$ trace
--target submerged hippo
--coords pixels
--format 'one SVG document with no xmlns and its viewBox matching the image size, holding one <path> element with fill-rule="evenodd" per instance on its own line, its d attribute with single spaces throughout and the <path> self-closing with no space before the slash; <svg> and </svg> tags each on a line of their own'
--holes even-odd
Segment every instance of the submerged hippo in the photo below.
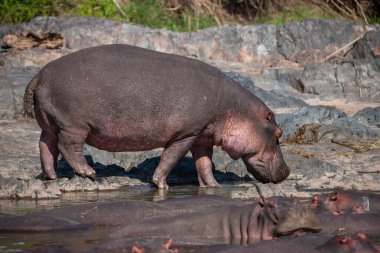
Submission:
<svg viewBox="0 0 380 253">
<path fill-rule="evenodd" d="M 0 233 L 33 233 L 88 230 L 97 227 L 109 227 L 112 231 L 112 236 L 108 239 L 122 238 L 153 237 L 160 236 L 179 239 L 184 238 L 188 243 L 190 238 L 220 242 L 251 243 L 261 240 L 269 240 L 276 236 L 283 236 L 299 230 L 315 232 L 321 230 L 309 214 L 309 221 L 304 218 L 303 209 L 290 211 L 279 206 L 279 202 L 275 199 L 264 200 L 262 196 L 257 203 L 248 203 L 223 197 L 205 195 L 187 197 L 156 202 L 142 201 L 111 201 L 81 204 L 22 215 L 0 214 Z"/>
<path fill-rule="evenodd" d="M 31 117 L 35 116 L 42 130 L 39 144 L 42 167 L 48 179 L 57 179 L 55 170 L 59 152 L 79 176 L 95 178 L 95 171 L 87 164 L 82 152 L 84 143 L 109 152 L 128 151 L 141 151 L 164 147 L 160 162 L 153 176 L 153 182 L 160 188 L 167 188 L 166 177 L 181 157 L 191 150 L 197 169 L 200 186 L 219 186 L 212 173 L 212 161 L 213 145 L 220 146 L 234 159 L 242 158 L 248 170 L 258 181 L 278 183 L 284 180 L 289 174 L 289 169 L 284 160 L 278 143 L 283 131 L 277 126 L 273 112 L 258 98 L 217 69 L 202 62 L 184 57 L 161 53 L 128 45 L 106 45 L 86 49 L 67 55 L 46 65 L 32 80 L 26 88 L 24 99 L 24 109 L 27 116 Z"/>
<path fill-rule="evenodd" d="M 32 233 L 87 230 L 96 227 L 119 227 L 112 231 L 112 238 L 133 238 L 140 235 L 147 236 L 164 236 L 186 238 L 211 238 L 215 240 L 243 242 L 272 239 L 278 224 L 279 215 L 278 209 L 270 200 L 266 202 L 262 196 L 257 203 L 248 204 L 244 202 L 216 196 L 193 196 L 171 201 L 152 202 L 146 201 L 111 201 L 96 203 L 90 203 L 21 215 L 14 215 L 0 214 L 0 233 Z M 193 205 L 186 204 L 193 203 Z"/>
<path fill-rule="evenodd" d="M 115 241 L 108 241 L 104 244 L 88 250 L 89 253 L 107 252 L 110 253 L 114 252 L 149 253 L 177 252 L 182 253 L 273 253 L 283 252 L 318 253 L 342 253 L 347 252 L 352 253 L 356 252 L 365 253 L 379 253 L 378 248 L 371 243 L 364 233 L 358 233 L 351 235 L 338 235 L 331 237 L 331 235 L 308 236 L 299 238 L 288 237 L 276 238 L 276 240 L 266 241 L 261 241 L 254 244 L 245 245 L 233 244 L 209 244 L 205 241 L 194 241 L 188 238 L 184 240 L 170 239 L 157 237 L 149 238 L 142 237 L 130 239 L 126 239 Z"/>
<path fill-rule="evenodd" d="M 339 215 L 347 213 L 353 213 L 376 212 L 380 212 L 380 195 L 375 193 L 362 192 L 348 191 L 335 191 L 328 194 L 314 195 L 310 207 L 311 208 L 318 212 L 329 212 L 335 215 Z"/>
<path fill-rule="evenodd" d="M 168 212 L 163 216 L 158 216 L 150 217 L 130 223 L 126 223 L 114 232 L 110 234 L 112 238 L 131 238 L 145 236 L 157 236 L 191 238 L 206 238 L 211 241 L 221 241 L 227 243 L 251 243 L 263 240 L 272 240 L 278 223 L 279 212 L 277 207 L 270 201 L 266 202 L 261 196 L 258 203 L 242 205 L 234 202 L 204 207 L 200 207 L 195 210 L 177 210 L 177 212 Z M 187 199 L 191 204 L 191 197 Z"/>
</svg>

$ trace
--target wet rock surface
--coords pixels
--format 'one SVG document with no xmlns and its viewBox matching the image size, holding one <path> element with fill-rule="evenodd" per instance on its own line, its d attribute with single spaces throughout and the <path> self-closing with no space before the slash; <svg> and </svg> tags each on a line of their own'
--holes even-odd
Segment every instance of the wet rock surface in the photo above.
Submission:
<svg viewBox="0 0 380 253">
<path fill-rule="evenodd" d="M 130 153 L 108 153 L 86 145 L 85 152 L 88 163 L 97 171 L 98 179 L 93 181 L 75 176 L 65 161 L 59 160 L 58 171 L 62 178 L 54 181 L 46 181 L 41 173 L 38 148 L 39 128 L 34 120 L 23 120 L 22 107 L 24 89 L 35 73 L 47 63 L 64 55 L 86 47 L 112 43 L 125 43 L 169 53 L 179 54 L 200 59 L 219 68 L 265 102 L 276 114 L 276 120 L 283 129 L 282 148 L 286 160 L 291 169 L 291 174 L 286 181 L 278 185 L 258 183 L 250 178 L 242 162 L 231 160 L 221 149 L 215 148 L 213 161 L 215 178 L 219 181 L 246 181 L 243 187 L 233 191 L 230 197 L 247 199 L 256 198 L 261 192 L 265 196 L 309 196 L 314 192 L 333 189 L 380 190 L 380 85 L 378 28 L 344 21 L 326 20 L 310 20 L 278 26 L 267 25 L 233 26 L 223 26 L 190 33 L 179 33 L 163 30 L 156 30 L 132 24 L 89 18 L 53 18 L 39 17 L 26 24 L 0 26 L 0 37 L 44 29 L 45 33 L 60 33 L 64 39 L 63 47 L 56 49 L 36 47 L 21 50 L 7 47 L 2 40 L 0 56 L 0 184 L 0 198 L 59 198 L 64 192 L 81 191 L 98 191 L 119 189 L 123 187 L 151 184 L 151 176 L 158 163 L 161 150 Z M 188 154 L 168 177 L 168 185 L 183 184 L 197 184 L 197 178 L 193 161 Z M 357 41 L 337 53 L 339 49 L 357 39 Z"/>
</svg>

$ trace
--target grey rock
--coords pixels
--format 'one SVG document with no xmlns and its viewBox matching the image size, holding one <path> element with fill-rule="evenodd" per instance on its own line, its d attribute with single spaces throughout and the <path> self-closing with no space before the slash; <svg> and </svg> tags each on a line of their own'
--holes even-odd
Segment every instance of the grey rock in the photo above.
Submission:
<svg viewBox="0 0 380 253">
<path fill-rule="evenodd" d="M 359 118 L 363 118 L 367 121 L 369 125 L 373 125 L 379 128 L 380 128 L 380 107 L 375 107 L 377 108 L 365 108 L 357 112 L 354 116 L 354 117 Z"/>
<path fill-rule="evenodd" d="M 366 118 L 361 117 L 344 117 L 338 119 L 329 125 L 324 125 L 319 128 L 317 132 L 318 140 L 325 141 L 329 141 L 339 139 L 348 139 L 352 140 L 365 139 L 376 139 L 380 138 L 380 128 L 377 127 L 369 124 Z"/>
<path fill-rule="evenodd" d="M 25 88 L 26 86 L 38 69 L 34 68 L 27 68 L 7 70 L 0 68 L 0 119 L 16 119 L 22 118 L 23 114 L 23 99 Z"/>
<path fill-rule="evenodd" d="M 288 59 L 296 59 L 296 54 L 306 50 L 320 50 L 326 53 L 326 55 L 338 49 L 365 32 L 365 26 L 347 21 L 339 20 L 316 20 L 310 19 L 295 23 L 289 23 L 279 27 L 277 31 L 278 52 L 283 55 Z"/>
<path fill-rule="evenodd" d="M 240 74 L 232 72 L 227 72 L 226 74 L 262 100 L 268 107 L 272 109 L 279 108 L 287 108 L 291 107 L 298 108 L 302 107 L 307 106 L 307 103 L 300 99 L 287 95 L 280 94 L 280 91 L 268 91 L 255 86 L 254 83 L 250 77 Z"/>
<path fill-rule="evenodd" d="M 360 97 L 371 98 L 378 98 L 380 95 L 380 72 L 376 70 L 376 65 L 369 63 L 347 63 L 341 64 L 326 63 L 322 64 L 314 64 L 306 66 L 302 74 L 298 77 L 304 85 L 305 93 L 309 93 L 319 95 L 326 97 L 347 97 L 356 98 Z"/>
<path fill-rule="evenodd" d="M 313 123 L 322 124 L 322 123 L 326 124 L 330 124 L 334 121 L 339 118 L 345 117 L 347 115 L 339 110 L 333 109 L 329 109 L 325 108 L 308 106 L 309 107 L 304 107 L 298 111 L 294 113 L 282 114 L 278 114 L 276 117 L 279 126 L 283 131 L 283 135 L 282 140 L 285 141 L 289 139 L 293 135 L 297 132 L 298 129 L 304 125 Z"/>
<path fill-rule="evenodd" d="M 364 36 L 364 37 L 355 43 L 352 49 L 352 54 L 354 59 L 358 59 L 362 62 L 368 62 L 377 65 L 377 71 L 380 71 L 380 31 L 378 30 L 371 30 L 373 31 L 368 31 Z"/>
</svg>

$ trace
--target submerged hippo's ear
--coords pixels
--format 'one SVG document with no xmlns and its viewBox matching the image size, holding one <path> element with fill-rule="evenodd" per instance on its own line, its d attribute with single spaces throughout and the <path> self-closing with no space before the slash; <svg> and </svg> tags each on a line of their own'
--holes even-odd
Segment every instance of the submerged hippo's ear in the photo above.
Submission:
<svg viewBox="0 0 380 253">
<path fill-rule="evenodd" d="M 260 201 L 258 201 L 261 207 L 264 207 L 265 205 L 265 200 L 263 196 L 261 195 L 260 194 L 259 200 Z"/>
<path fill-rule="evenodd" d="M 244 153 L 247 147 L 248 143 L 247 139 L 242 136 L 243 135 L 236 131 L 223 139 L 222 145 L 222 149 L 228 153 L 231 158 L 235 160 L 241 157 Z"/>
</svg>

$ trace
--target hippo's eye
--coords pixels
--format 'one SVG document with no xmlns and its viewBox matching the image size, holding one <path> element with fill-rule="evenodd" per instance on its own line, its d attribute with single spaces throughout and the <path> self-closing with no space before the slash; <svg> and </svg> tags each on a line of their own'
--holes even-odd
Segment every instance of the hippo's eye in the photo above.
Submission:
<svg viewBox="0 0 380 253">
<path fill-rule="evenodd" d="M 267 115 L 266 119 L 270 122 L 272 122 L 274 119 L 274 114 L 271 112 L 270 111 Z"/>
</svg>

